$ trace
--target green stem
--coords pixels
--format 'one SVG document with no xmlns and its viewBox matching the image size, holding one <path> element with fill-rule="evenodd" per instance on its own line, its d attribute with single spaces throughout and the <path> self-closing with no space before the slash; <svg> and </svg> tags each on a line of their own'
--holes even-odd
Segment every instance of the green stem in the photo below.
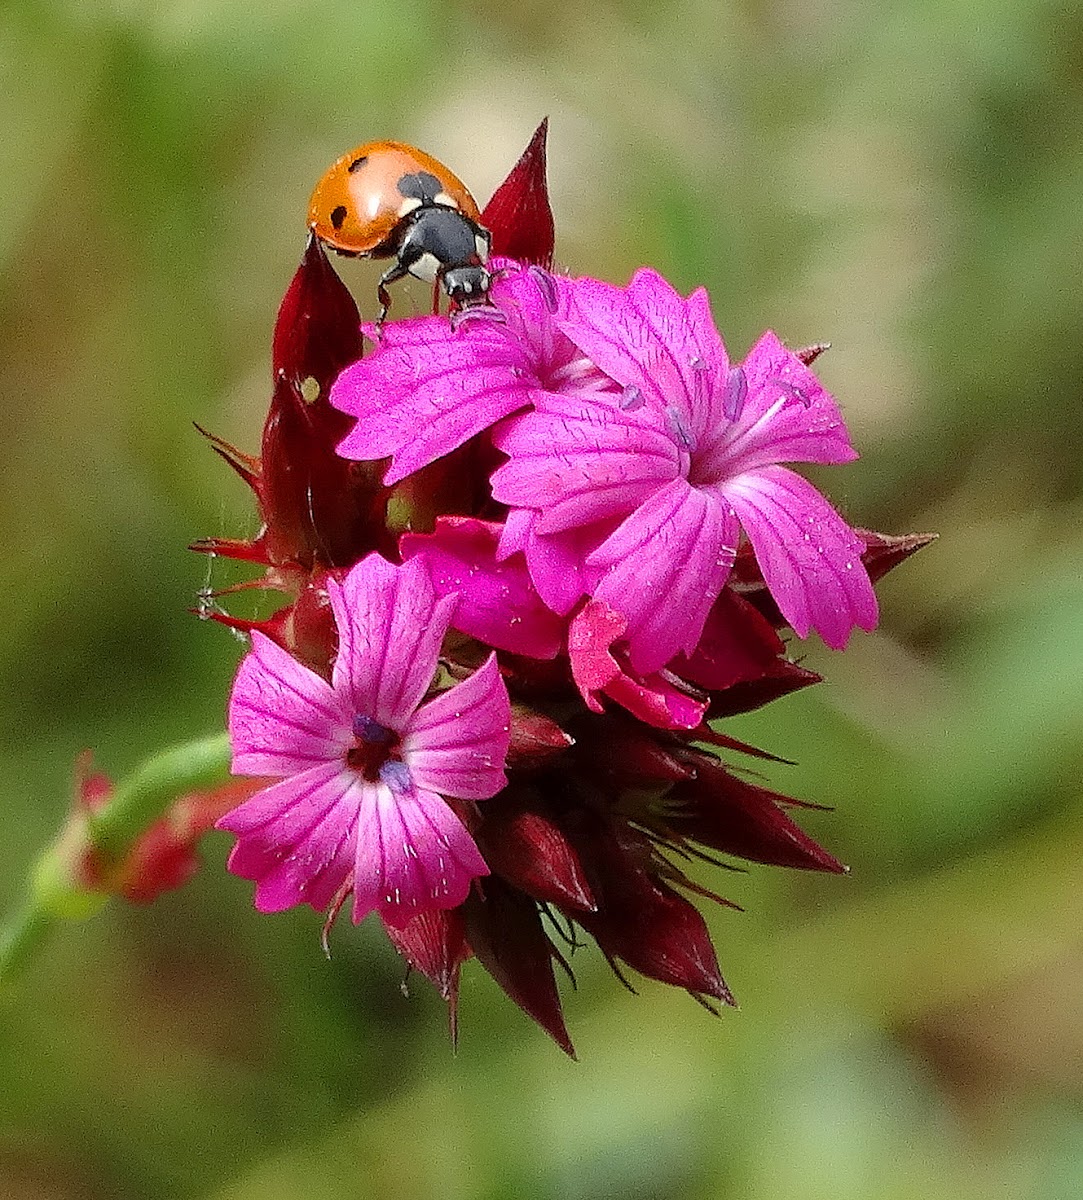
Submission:
<svg viewBox="0 0 1083 1200">
<path fill-rule="evenodd" d="M 90 818 L 88 832 L 89 844 L 114 862 L 123 857 L 137 837 L 182 794 L 207 788 L 221 782 L 228 774 L 230 754 L 228 735 L 224 733 L 168 749 L 149 758 L 126 780 L 118 784 L 109 802 Z"/>
<path fill-rule="evenodd" d="M 108 894 L 90 887 L 79 867 L 89 852 L 96 852 L 107 863 L 121 862 L 142 833 L 182 795 L 211 787 L 227 779 L 230 759 L 229 737 L 223 733 L 162 751 L 145 760 L 127 779 L 118 783 L 108 801 L 95 814 L 74 814 L 32 869 L 28 902 L 0 928 L 0 992 L 32 959 L 60 918 L 85 918 L 98 911 L 108 901 Z"/>
<path fill-rule="evenodd" d="M 0 993 L 33 957 L 39 946 L 43 944 L 52 927 L 59 918 L 54 914 L 29 903 L 6 924 L 0 934 Z"/>
</svg>

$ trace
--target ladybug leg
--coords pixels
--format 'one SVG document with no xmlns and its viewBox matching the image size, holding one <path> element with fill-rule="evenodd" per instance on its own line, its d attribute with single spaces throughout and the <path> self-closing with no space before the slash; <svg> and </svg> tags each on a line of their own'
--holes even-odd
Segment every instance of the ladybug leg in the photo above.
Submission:
<svg viewBox="0 0 1083 1200">
<path fill-rule="evenodd" d="M 392 266 L 385 271 L 378 282 L 377 291 L 378 298 L 381 304 L 381 308 L 376 322 L 377 326 L 381 326 L 387 317 L 391 302 L 391 297 L 387 290 L 387 285 L 405 277 L 409 273 L 408 268 L 398 260 Z"/>
<path fill-rule="evenodd" d="M 440 301 L 440 296 L 442 289 L 442 280 L 438 275 L 432 286 L 432 315 L 439 315 Z"/>
</svg>

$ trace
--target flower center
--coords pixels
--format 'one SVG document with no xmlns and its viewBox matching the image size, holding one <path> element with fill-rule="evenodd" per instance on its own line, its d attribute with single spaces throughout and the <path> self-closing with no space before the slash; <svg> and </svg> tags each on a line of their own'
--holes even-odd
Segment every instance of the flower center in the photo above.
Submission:
<svg viewBox="0 0 1083 1200">
<path fill-rule="evenodd" d="M 355 744 L 347 751 L 346 760 L 349 767 L 357 771 L 368 782 L 381 782 L 381 773 L 386 766 L 394 764 L 406 769 L 400 758 L 401 740 L 397 733 L 365 715 L 360 714 L 354 717 L 353 726 Z"/>
</svg>

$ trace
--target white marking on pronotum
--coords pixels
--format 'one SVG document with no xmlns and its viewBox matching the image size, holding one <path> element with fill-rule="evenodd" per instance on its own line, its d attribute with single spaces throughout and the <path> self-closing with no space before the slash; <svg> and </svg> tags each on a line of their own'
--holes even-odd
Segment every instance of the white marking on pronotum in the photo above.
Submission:
<svg viewBox="0 0 1083 1200">
<path fill-rule="evenodd" d="M 401 219 L 421 206 L 422 200 L 413 197 L 404 199 L 397 210 L 397 214 Z"/>
<path fill-rule="evenodd" d="M 449 195 L 446 192 L 440 191 L 433 198 L 433 203 L 455 209 L 459 208 L 457 202 Z"/>
<path fill-rule="evenodd" d="M 434 255 L 424 252 L 409 268 L 409 273 L 420 280 L 431 283 L 435 281 L 440 269 L 440 264 Z"/>
</svg>

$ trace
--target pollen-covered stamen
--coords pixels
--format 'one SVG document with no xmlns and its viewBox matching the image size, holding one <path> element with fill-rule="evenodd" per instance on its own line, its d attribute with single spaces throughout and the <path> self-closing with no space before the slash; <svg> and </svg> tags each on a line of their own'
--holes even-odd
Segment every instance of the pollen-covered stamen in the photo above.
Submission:
<svg viewBox="0 0 1083 1200">
<path fill-rule="evenodd" d="M 546 306 L 550 313 L 556 313 L 559 305 L 556 287 L 551 274 L 538 265 L 530 265 L 527 272 L 536 284 Z"/>
<path fill-rule="evenodd" d="M 738 365 L 730 368 L 725 383 L 722 400 L 723 414 L 729 421 L 735 421 L 739 419 L 743 410 L 748 391 L 747 375 L 743 367 Z"/>
<path fill-rule="evenodd" d="M 694 453 L 696 449 L 696 441 L 685 417 L 676 407 L 671 405 L 666 408 L 666 416 L 671 435 L 679 445 L 690 453 Z"/>
<path fill-rule="evenodd" d="M 353 731 L 356 737 L 362 742 L 380 745 L 386 745 L 394 740 L 397 736 L 394 731 L 382 725 L 373 718 L 359 713 L 353 719 Z"/>
<path fill-rule="evenodd" d="M 398 761 L 394 756 L 399 752 L 400 738 L 397 733 L 364 714 L 359 714 L 354 717 L 352 729 L 357 742 L 347 753 L 347 765 L 357 771 L 369 782 L 376 782 L 382 778 L 383 768 L 391 762 Z"/>
<path fill-rule="evenodd" d="M 400 795 L 410 792 L 413 787 L 410 771 L 406 764 L 399 760 L 390 760 L 383 763 L 379 770 L 379 781 L 383 783 L 396 795 Z"/>
<path fill-rule="evenodd" d="M 621 398 L 619 402 L 619 407 L 624 411 L 634 411 L 640 408 L 645 402 L 641 389 L 637 386 L 633 384 L 629 384 L 624 387 Z"/>
</svg>

